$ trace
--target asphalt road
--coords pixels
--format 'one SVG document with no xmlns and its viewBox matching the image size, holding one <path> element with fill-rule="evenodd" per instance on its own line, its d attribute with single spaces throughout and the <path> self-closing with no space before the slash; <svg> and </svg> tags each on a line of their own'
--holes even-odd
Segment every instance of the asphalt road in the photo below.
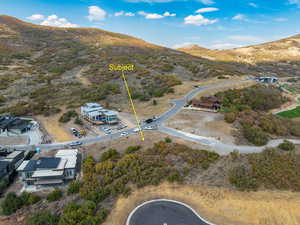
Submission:
<svg viewBox="0 0 300 225">
<path fill-rule="evenodd" d="M 238 149 L 242 153 L 249 153 L 258 152 L 262 151 L 265 147 L 274 147 L 283 142 L 283 139 L 272 140 L 268 145 L 260 147 L 250 146 L 227 145 L 215 139 L 206 137 L 201 137 L 191 134 L 186 133 L 169 128 L 163 126 L 162 124 L 176 115 L 187 103 L 191 99 L 203 91 L 208 89 L 213 88 L 221 87 L 225 85 L 238 83 L 235 81 L 229 81 L 216 85 L 211 85 L 199 87 L 194 89 L 181 99 L 175 99 L 171 100 L 174 104 L 169 110 L 158 117 L 156 121 L 150 124 L 146 124 L 141 126 L 143 128 L 150 125 L 153 126 L 157 126 L 160 131 L 172 136 L 176 136 L 187 140 L 191 140 L 202 144 L 211 146 L 215 150 L 220 154 L 226 154 L 230 153 L 234 149 Z M 135 128 L 124 130 L 119 132 L 103 136 L 92 138 L 85 138 L 78 140 L 84 145 L 85 145 L 113 140 L 126 136 L 137 134 L 134 130 Z M 8 146 L 8 147 L 27 150 L 28 149 L 40 148 L 44 150 L 50 150 L 60 148 L 66 148 L 72 141 L 70 142 L 58 143 L 34 145 L 28 145 Z M 300 145 L 300 139 L 290 141 Z M 125 136 L 121 134 L 125 132 L 127 133 Z M 238 81 L 240 83 L 248 80 Z"/>
<path fill-rule="evenodd" d="M 151 201 L 142 205 L 135 210 L 128 218 L 126 225 L 213 225 L 203 219 L 192 209 L 188 206 L 182 204 L 178 202 L 174 202 L 169 200 L 154 200 L 156 201 Z"/>
</svg>

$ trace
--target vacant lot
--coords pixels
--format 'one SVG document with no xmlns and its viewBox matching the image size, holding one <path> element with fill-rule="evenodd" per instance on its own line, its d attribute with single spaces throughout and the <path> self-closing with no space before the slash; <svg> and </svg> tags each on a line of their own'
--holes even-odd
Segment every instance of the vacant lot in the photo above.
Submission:
<svg viewBox="0 0 300 225">
<path fill-rule="evenodd" d="M 186 110 L 182 110 L 181 112 L 172 119 L 166 123 L 167 126 L 187 132 L 195 134 L 200 136 L 211 137 L 217 138 L 223 142 L 231 144 L 234 143 L 233 133 L 237 130 L 224 121 L 224 115 L 220 113 L 216 113 L 197 111 Z"/>
<path fill-rule="evenodd" d="M 300 219 L 299 213 L 300 207 L 300 193 L 272 191 L 246 192 L 240 192 L 222 188 L 216 188 L 194 185 L 172 185 L 166 183 L 158 186 L 152 186 L 141 189 L 135 190 L 128 198 L 120 197 L 110 215 L 104 225 L 123 225 L 130 212 L 138 205 L 145 201 L 153 199 L 164 198 L 181 201 L 190 205 L 202 216 L 209 221 L 221 225 L 300 225 Z"/>
</svg>

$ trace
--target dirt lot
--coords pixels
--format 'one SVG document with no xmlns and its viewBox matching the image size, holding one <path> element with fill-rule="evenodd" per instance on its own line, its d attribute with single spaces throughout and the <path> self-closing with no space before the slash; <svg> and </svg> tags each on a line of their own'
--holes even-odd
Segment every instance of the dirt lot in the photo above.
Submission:
<svg viewBox="0 0 300 225">
<path fill-rule="evenodd" d="M 123 225 L 130 212 L 138 205 L 145 201 L 155 199 L 163 198 L 181 201 L 191 206 L 202 216 L 209 221 L 221 225 L 300 225 L 300 217 L 299 213 L 300 207 L 300 193 L 277 191 L 241 192 L 221 188 L 214 188 L 196 185 L 173 185 L 165 183 L 159 186 L 152 186 L 136 190 L 127 198 L 123 197 L 119 198 L 115 206 L 104 225 Z"/>
<path fill-rule="evenodd" d="M 213 137 L 218 139 L 225 143 L 232 144 L 234 143 L 234 137 L 231 135 L 237 130 L 229 124 L 224 121 L 224 116 L 220 113 L 207 112 L 199 111 L 194 111 L 186 109 L 183 110 L 172 119 L 165 124 L 168 126 L 186 132 L 195 134 L 201 136 L 209 137 Z"/>
</svg>

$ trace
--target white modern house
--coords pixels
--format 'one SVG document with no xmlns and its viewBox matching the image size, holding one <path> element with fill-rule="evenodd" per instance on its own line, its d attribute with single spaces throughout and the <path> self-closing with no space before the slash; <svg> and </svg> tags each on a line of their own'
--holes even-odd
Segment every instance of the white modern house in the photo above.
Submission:
<svg viewBox="0 0 300 225">
<path fill-rule="evenodd" d="M 95 123 L 102 124 L 100 123 L 107 124 L 113 124 L 118 123 L 119 119 L 118 118 L 118 113 L 114 111 L 108 110 L 103 108 L 100 104 L 96 103 L 86 103 L 85 105 L 81 107 L 81 115 L 88 120 Z"/>
<path fill-rule="evenodd" d="M 64 184 L 67 181 L 75 179 L 78 167 L 78 149 L 68 149 L 66 150 L 60 150 L 56 153 L 55 157 L 41 157 L 36 160 L 31 160 L 25 161 L 21 164 L 17 170 L 20 178 L 25 185 L 44 186 L 52 186 Z"/>
</svg>

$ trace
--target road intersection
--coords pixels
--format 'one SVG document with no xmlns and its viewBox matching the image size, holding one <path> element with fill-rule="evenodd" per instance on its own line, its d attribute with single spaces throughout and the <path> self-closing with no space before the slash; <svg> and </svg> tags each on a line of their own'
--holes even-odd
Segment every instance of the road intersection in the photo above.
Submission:
<svg viewBox="0 0 300 225">
<path fill-rule="evenodd" d="M 169 135 L 178 137 L 198 143 L 209 146 L 215 151 L 222 155 L 227 154 L 237 149 L 242 153 L 248 153 L 261 152 L 264 148 L 269 147 L 274 147 L 283 142 L 285 139 L 280 139 L 272 140 L 265 146 L 258 147 L 256 146 L 243 146 L 231 144 L 226 144 L 216 139 L 208 137 L 202 137 L 180 131 L 170 128 L 163 126 L 164 122 L 174 117 L 187 103 L 190 100 L 202 92 L 209 89 L 214 88 L 221 87 L 225 85 L 242 83 L 248 80 L 241 81 L 229 81 L 225 82 L 215 85 L 209 85 L 195 88 L 190 92 L 182 98 L 178 99 L 172 99 L 173 106 L 169 110 L 158 117 L 155 121 L 151 123 L 151 126 L 157 127 L 159 131 L 165 133 Z M 126 129 L 126 135 L 124 135 L 124 131 L 119 132 L 102 136 L 91 138 L 84 138 L 79 141 L 84 145 L 98 143 L 118 139 L 122 137 L 136 134 L 135 129 L 137 128 Z M 64 148 L 74 141 L 66 142 L 48 144 L 28 145 L 6 146 L 7 147 L 18 149 L 23 149 L 25 150 L 39 148 L 45 150 L 51 150 L 60 148 Z M 290 141 L 296 144 L 300 144 L 300 139 L 294 139 Z M 143 129 L 150 124 L 144 124 L 140 126 Z"/>
</svg>

